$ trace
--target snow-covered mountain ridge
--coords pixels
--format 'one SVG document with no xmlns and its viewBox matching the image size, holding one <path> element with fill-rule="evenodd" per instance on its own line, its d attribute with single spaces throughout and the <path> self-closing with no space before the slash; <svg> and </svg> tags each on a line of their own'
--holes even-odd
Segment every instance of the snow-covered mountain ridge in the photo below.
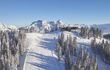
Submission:
<svg viewBox="0 0 110 70">
<path fill-rule="evenodd" d="M 91 27 L 95 27 L 98 28 L 102 30 L 103 34 L 109 34 L 110 32 L 110 23 L 104 24 L 88 25 L 84 24 L 67 24 L 60 20 L 56 21 L 57 22 L 53 21 L 49 21 L 37 20 L 38 21 L 33 21 L 31 25 L 28 26 L 29 28 L 34 27 L 36 31 L 37 30 L 39 32 L 49 32 L 57 30 L 61 27 L 67 27 L 65 26 L 71 27 L 75 26 L 76 27 L 80 27 L 78 28 L 82 27 L 86 27 L 85 26 L 89 27 L 93 26 Z"/>
<path fill-rule="evenodd" d="M 38 32 L 49 32 L 54 31 L 60 28 L 61 26 L 62 28 L 65 24 L 60 20 L 56 21 L 57 22 L 53 21 L 48 21 L 40 20 L 36 20 L 38 21 L 33 21 L 32 24 L 31 24 L 27 27 L 32 28 L 33 28 Z"/>
<path fill-rule="evenodd" d="M 0 23 L 0 29 L 1 31 L 10 30 L 17 30 L 17 27 L 14 25 L 8 25 Z"/>
</svg>

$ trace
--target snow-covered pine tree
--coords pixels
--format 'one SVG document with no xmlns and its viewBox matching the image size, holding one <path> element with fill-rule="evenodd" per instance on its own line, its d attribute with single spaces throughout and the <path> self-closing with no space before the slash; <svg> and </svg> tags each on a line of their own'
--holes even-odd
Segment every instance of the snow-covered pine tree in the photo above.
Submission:
<svg viewBox="0 0 110 70">
<path fill-rule="evenodd" d="M 61 47 L 57 41 L 57 45 L 56 52 L 57 52 L 58 60 L 60 61 L 62 55 L 62 51 Z"/>
</svg>

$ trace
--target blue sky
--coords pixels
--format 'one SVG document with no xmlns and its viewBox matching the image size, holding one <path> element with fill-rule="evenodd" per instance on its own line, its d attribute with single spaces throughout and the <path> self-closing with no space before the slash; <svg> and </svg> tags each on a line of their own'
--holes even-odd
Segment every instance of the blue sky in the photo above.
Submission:
<svg viewBox="0 0 110 70">
<path fill-rule="evenodd" d="M 0 0 L 0 22 L 7 24 L 14 24 L 18 26 L 22 26 L 31 24 L 31 22 L 39 19 L 46 20 L 50 20 L 57 21 L 59 19 L 63 20 L 65 23 L 70 24 L 99 24 L 110 23 L 110 0 Z"/>
</svg>

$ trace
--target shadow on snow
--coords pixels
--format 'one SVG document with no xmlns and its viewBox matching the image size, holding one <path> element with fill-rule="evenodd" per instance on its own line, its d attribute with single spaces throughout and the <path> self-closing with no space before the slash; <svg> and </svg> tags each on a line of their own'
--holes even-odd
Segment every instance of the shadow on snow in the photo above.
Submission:
<svg viewBox="0 0 110 70">
<path fill-rule="evenodd" d="M 58 70 L 59 69 L 59 66 L 56 67 L 56 65 L 58 65 L 60 63 L 58 61 L 57 58 L 51 56 L 46 56 L 41 54 L 43 54 L 35 53 L 35 52 L 29 52 L 29 55 L 38 58 L 39 61 L 42 61 L 39 63 L 38 62 L 35 62 L 33 61 L 33 62 L 26 62 L 32 65 L 41 68 L 41 69 L 45 69 L 45 70 Z M 56 61 L 57 61 L 57 62 Z M 57 64 L 58 63 L 58 64 Z"/>
<path fill-rule="evenodd" d="M 44 70 L 64 70 L 63 63 L 64 65 L 63 61 L 61 61 L 59 62 L 57 58 L 57 57 L 52 56 L 48 56 L 34 52 L 28 52 L 28 55 L 36 58 L 39 62 L 32 61 L 30 62 L 25 62 L 32 65 L 36 67 L 37 70 L 37 67 Z M 42 39 L 41 43 L 40 41 L 40 46 L 38 46 L 48 50 L 52 52 L 54 52 L 56 48 L 56 40 L 54 39 L 54 35 L 53 37 L 49 39 L 47 38 Z M 52 53 L 51 53 L 52 55 L 54 54 Z"/>
</svg>

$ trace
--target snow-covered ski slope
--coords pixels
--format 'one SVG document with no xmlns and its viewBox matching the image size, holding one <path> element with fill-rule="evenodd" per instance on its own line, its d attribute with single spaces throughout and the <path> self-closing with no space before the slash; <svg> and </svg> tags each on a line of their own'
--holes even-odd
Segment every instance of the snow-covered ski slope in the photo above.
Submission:
<svg viewBox="0 0 110 70">
<path fill-rule="evenodd" d="M 60 61 L 60 63 L 58 60 L 54 52 L 56 45 L 56 40 L 54 40 L 54 36 L 55 38 L 57 34 L 55 33 L 46 34 L 32 33 L 28 33 L 27 36 L 27 41 L 28 49 L 24 64 L 23 69 L 24 70 L 64 70 L 64 63 Z"/>
<path fill-rule="evenodd" d="M 18 70 L 63 70 L 64 70 L 65 66 L 64 68 L 64 62 L 62 61 L 58 61 L 57 56 L 55 54 L 56 42 L 55 37 L 59 37 L 58 36 L 60 32 L 55 32 L 46 34 L 34 33 L 27 33 L 26 44 L 27 48 L 28 46 L 27 51 L 23 67 L 23 69 L 22 68 Z M 72 34 L 72 37 L 76 37 L 77 39 L 79 49 L 81 47 L 82 47 L 86 49 L 90 55 L 95 56 L 96 56 L 96 61 L 98 64 L 99 70 L 110 70 L 110 65 L 106 64 L 102 61 L 98 55 L 95 55 L 92 51 L 90 47 L 90 43 L 91 39 L 85 39 L 78 36 L 73 33 L 69 32 L 63 32 L 65 33 L 65 37 L 70 34 Z M 99 41 L 97 38 L 97 42 Z"/>
</svg>

